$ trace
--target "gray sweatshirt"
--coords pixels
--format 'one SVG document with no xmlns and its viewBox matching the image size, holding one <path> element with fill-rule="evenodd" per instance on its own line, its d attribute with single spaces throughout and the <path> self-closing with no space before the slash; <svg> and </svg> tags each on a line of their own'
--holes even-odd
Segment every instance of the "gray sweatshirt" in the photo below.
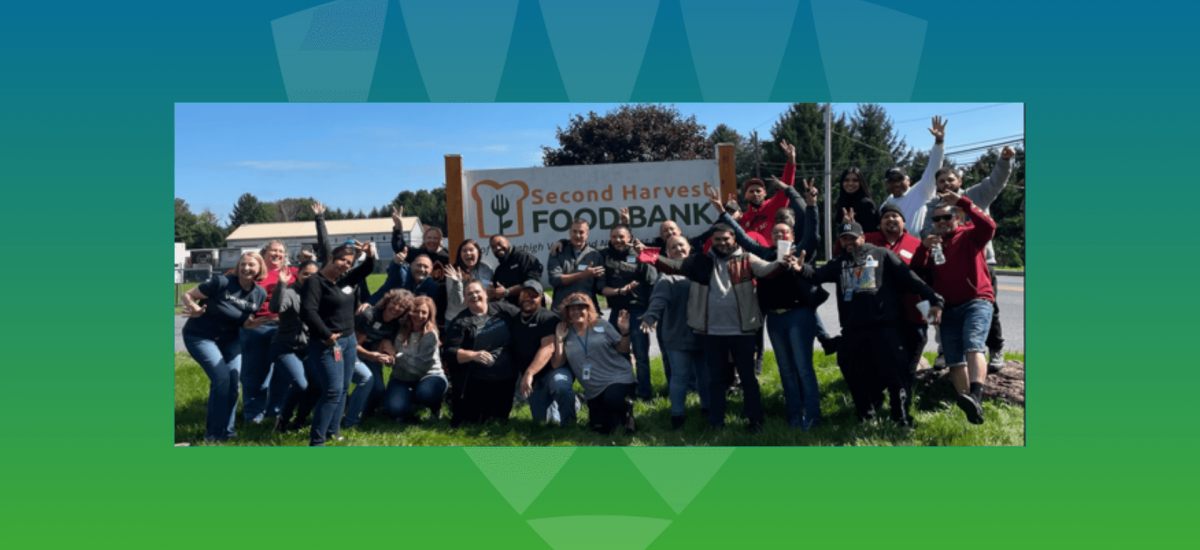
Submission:
<svg viewBox="0 0 1200 550">
<path fill-rule="evenodd" d="M 1012 171 L 1013 159 L 999 159 L 992 172 L 988 177 L 978 184 L 966 190 L 962 195 L 968 198 L 977 206 L 990 216 L 989 207 L 999 196 L 1006 186 Z M 924 216 L 923 224 L 917 234 L 921 238 L 933 232 L 932 212 L 942 200 L 936 196 L 926 204 L 928 215 Z M 997 263 L 992 242 L 990 240 L 985 247 L 986 264 L 993 265 Z M 965 223 L 967 219 L 964 213 L 958 212 L 960 224 Z"/>
<path fill-rule="evenodd" d="M 654 286 L 648 309 L 642 318 L 648 324 L 660 323 L 656 329 L 661 337 L 664 348 L 676 351 L 692 351 L 701 349 L 698 335 L 688 326 L 687 309 L 691 281 L 684 276 L 664 274 Z M 631 327 L 631 330 L 639 330 L 639 327 Z"/>
<path fill-rule="evenodd" d="M 466 309 L 464 293 L 465 285 L 461 279 L 452 279 L 447 277 L 445 281 L 447 293 L 447 306 L 444 319 L 451 320 L 457 317 L 459 313 Z M 483 282 L 485 289 L 491 288 L 491 280 L 494 274 L 492 266 L 480 261 L 470 273 L 471 280 L 478 280 Z"/>
<path fill-rule="evenodd" d="M 301 300 L 297 291 L 289 287 L 281 280 L 275 288 L 269 304 L 269 311 L 278 315 L 278 329 L 271 341 L 287 344 L 298 348 L 307 345 L 306 329 L 300 318 L 300 306 Z"/>
<path fill-rule="evenodd" d="M 392 368 L 391 379 L 408 382 L 418 381 L 428 376 L 444 376 L 436 332 L 426 332 L 420 339 L 412 338 L 409 343 L 405 346 L 403 334 L 397 336 L 394 341 L 394 346 L 397 352 L 396 361 Z"/>
</svg>

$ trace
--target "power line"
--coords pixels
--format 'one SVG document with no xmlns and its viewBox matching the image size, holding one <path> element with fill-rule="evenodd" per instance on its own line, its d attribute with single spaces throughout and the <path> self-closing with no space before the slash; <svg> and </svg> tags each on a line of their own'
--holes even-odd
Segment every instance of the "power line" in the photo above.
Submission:
<svg viewBox="0 0 1200 550">
<path fill-rule="evenodd" d="M 940 115 L 944 117 L 947 116 L 981 110 L 1008 104 L 1002 103 L 990 104 L 992 105 L 983 106 L 965 110 L 949 113 L 942 113 L 919 118 L 916 118 L 897 122 L 894 124 L 900 124 L 912 122 L 929 120 L 934 116 Z"/>
</svg>

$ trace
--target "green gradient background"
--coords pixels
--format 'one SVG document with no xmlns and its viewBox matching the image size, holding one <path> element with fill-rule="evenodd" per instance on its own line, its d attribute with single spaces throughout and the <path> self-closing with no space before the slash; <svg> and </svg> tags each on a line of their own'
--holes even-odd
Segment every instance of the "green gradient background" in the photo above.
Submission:
<svg viewBox="0 0 1200 550">
<path fill-rule="evenodd" d="M 154 288 L 143 289 L 144 250 L 169 250 L 174 102 L 287 101 L 269 23 L 317 2 L 223 2 L 200 5 L 64 3 L 6 6 L 0 41 L 6 53 L 2 144 L 7 255 L 2 410 L 5 483 L 0 518 L 7 547 L 478 547 L 549 548 L 527 523 L 535 510 L 560 510 L 561 515 L 618 515 L 625 509 L 673 521 L 649 548 L 834 545 L 859 547 L 1180 546 L 1195 511 L 1197 438 L 1192 389 L 1198 378 L 1190 335 L 1195 300 L 1187 286 L 1162 284 L 1196 271 L 1195 253 L 1157 235 L 1188 234 L 1197 192 L 1188 177 L 1195 124 L 1195 8 L 1142 2 L 1134 13 L 1117 3 L 1062 11 L 1042 1 L 969 6 L 952 2 L 880 2 L 929 23 L 911 100 L 915 101 L 1026 101 L 1031 184 L 1028 212 L 1027 356 L 1030 360 L 1027 448 L 954 449 L 738 448 L 692 502 L 676 516 L 627 466 L 619 449 L 578 449 L 571 460 L 613 466 L 595 470 L 609 490 L 601 496 L 546 492 L 521 516 L 459 448 L 330 448 L 172 448 L 170 333 Z M 771 101 L 849 101 L 830 95 L 812 26 L 812 9 L 802 0 L 784 58 Z M 666 33 L 651 35 L 645 61 L 657 71 L 639 75 L 633 99 L 676 100 L 703 98 L 698 78 L 674 57 L 689 52 Z M 404 78 L 377 74 L 378 98 L 421 96 Z M 382 40 L 379 63 L 416 70 L 388 30 Z M 543 100 L 544 90 L 500 85 L 496 96 L 508 100 Z M 1123 262 L 1169 256 L 1163 279 L 1149 269 L 1123 270 Z M 861 33 L 862 47 L 880 57 L 889 56 L 887 36 Z M 747 49 L 755 31 L 729 28 L 729 47 Z M 41 268 L 46 243 L 55 255 L 49 270 Z M 506 71 L 528 69 L 510 58 Z"/>
</svg>

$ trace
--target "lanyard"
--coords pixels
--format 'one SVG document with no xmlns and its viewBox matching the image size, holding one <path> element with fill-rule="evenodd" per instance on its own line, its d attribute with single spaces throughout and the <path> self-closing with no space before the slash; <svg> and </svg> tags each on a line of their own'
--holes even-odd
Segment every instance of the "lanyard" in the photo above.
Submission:
<svg viewBox="0 0 1200 550">
<path fill-rule="evenodd" d="M 590 337 L 590 331 L 585 329 L 585 338 L 580 338 L 576 332 L 575 334 L 573 329 L 571 330 L 575 335 L 577 340 L 579 341 L 582 347 L 586 357 L 588 354 L 588 340 Z"/>
</svg>

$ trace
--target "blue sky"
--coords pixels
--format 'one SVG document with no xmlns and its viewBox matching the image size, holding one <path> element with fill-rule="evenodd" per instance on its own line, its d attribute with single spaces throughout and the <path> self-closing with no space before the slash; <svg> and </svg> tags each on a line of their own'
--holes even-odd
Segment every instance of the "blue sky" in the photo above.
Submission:
<svg viewBox="0 0 1200 550">
<path fill-rule="evenodd" d="M 176 104 L 175 109 L 175 197 L 186 199 L 194 213 L 209 208 L 225 223 L 237 197 L 248 191 L 266 202 L 288 197 L 313 197 L 337 208 L 367 211 L 391 200 L 399 191 L 437 188 L 444 180 L 443 155 L 453 153 L 462 154 L 465 169 L 530 167 L 541 165 L 541 146 L 557 146 L 554 134 L 573 114 L 610 111 L 615 104 L 391 104 L 353 103 L 281 104 Z M 933 142 L 926 129 L 932 115 L 942 114 L 948 119 L 947 142 L 948 150 L 1025 133 L 1023 104 L 883 104 L 910 147 L 927 150 Z M 765 138 L 788 104 L 676 104 L 685 116 L 695 115 L 710 133 L 721 122 L 747 136 L 754 128 Z M 854 110 L 855 104 L 834 104 L 835 114 Z M 954 158 L 958 163 L 971 160 L 976 154 Z"/>
</svg>

